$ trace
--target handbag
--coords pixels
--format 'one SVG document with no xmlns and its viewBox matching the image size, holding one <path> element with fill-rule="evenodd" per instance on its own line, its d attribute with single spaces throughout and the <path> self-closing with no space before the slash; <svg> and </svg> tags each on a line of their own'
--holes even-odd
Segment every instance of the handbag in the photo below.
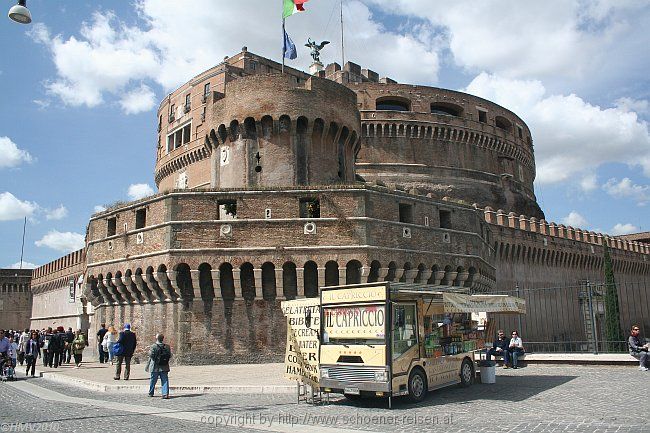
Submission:
<svg viewBox="0 0 650 433">
<path fill-rule="evenodd" d="M 116 356 L 122 356 L 124 352 L 124 348 L 121 343 L 117 342 L 113 345 L 112 351 L 113 349 L 113 355 Z"/>
</svg>

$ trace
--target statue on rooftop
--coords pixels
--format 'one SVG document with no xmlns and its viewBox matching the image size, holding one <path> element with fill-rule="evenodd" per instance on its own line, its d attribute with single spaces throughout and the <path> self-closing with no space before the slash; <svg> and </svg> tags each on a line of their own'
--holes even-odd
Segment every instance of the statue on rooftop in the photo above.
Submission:
<svg viewBox="0 0 650 433">
<path fill-rule="evenodd" d="M 311 40 L 311 38 L 308 38 L 308 43 L 304 45 L 311 49 L 311 53 L 310 53 L 313 59 L 314 63 L 321 63 L 320 60 L 320 52 L 325 46 L 326 45 L 330 43 L 329 41 L 324 41 L 319 44 L 318 44 L 314 41 Z"/>
</svg>

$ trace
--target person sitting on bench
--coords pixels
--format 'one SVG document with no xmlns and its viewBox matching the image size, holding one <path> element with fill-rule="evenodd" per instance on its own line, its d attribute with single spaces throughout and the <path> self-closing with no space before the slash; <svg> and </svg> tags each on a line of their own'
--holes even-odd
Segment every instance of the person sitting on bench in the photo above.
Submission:
<svg viewBox="0 0 650 433">
<path fill-rule="evenodd" d="M 634 357 L 639 360 L 639 369 L 643 371 L 649 371 L 648 367 L 650 366 L 650 354 L 649 352 L 650 348 L 649 344 L 642 345 L 639 336 L 640 329 L 638 325 L 633 325 L 631 329 L 631 334 L 628 340 L 629 350 L 630 355 Z"/>
<path fill-rule="evenodd" d="M 524 351 L 522 339 L 518 336 L 518 331 L 512 331 L 512 335 L 507 350 L 509 354 L 509 357 L 512 362 L 512 368 L 517 370 L 518 366 L 518 358 L 524 355 L 525 351 Z M 504 363 L 504 368 L 508 368 L 507 362 L 505 365 Z"/>
<path fill-rule="evenodd" d="M 498 334 L 497 339 L 495 339 L 491 348 L 487 352 L 486 358 L 489 362 L 492 356 L 503 356 L 504 361 L 504 365 L 507 365 L 509 358 L 509 354 L 508 349 L 510 340 L 505 336 L 504 330 L 498 330 Z"/>
</svg>

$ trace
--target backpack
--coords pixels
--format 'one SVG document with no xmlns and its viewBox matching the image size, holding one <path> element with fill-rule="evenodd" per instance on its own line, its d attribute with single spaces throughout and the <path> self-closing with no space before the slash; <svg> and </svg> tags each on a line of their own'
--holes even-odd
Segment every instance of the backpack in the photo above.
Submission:
<svg viewBox="0 0 650 433">
<path fill-rule="evenodd" d="M 50 343 L 51 339 L 51 336 L 47 337 L 49 336 L 46 335 L 43 342 L 43 349 L 48 350 L 49 348 Z"/>
<path fill-rule="evenodd" d="M 124 348 L 121 343 L 117 342 L 113 345 L 112 351 L 114 356 L 122 356 L 124 352 Z"/>
<path fill-rule="evenodd" d="M 168 345 L 163 345 L 157 352 L 154 359 L 155 364 L 161 366 L 167 366 L 169 363 L 171 356 L 171 351 Z"/>
</svg>

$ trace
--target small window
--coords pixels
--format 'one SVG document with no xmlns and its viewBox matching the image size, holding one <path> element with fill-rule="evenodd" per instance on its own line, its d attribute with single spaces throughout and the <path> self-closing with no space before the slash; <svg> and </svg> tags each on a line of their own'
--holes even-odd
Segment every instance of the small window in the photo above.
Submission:
<svg viewBox="0 0 650 433">
<path fill-rule="evenodd" d="M 399 206 L 399 222 L 406 223 L 413 223 L 413 205 L 411 204 L 400 203 Z"/>
<path fill-rule="evenodd" d="M 431 103 L 431 113 L 434 114 L 451 116 L 458 117 L 462 114 L 462 108 L 451 104 L 445 103 Z"/>
<path fill-rule="evenodd" d="M 237 200 L 218 200 L 219 214 L 219 220 L 229 220 L 236 219 L 237 215 Z"/>
<path fill-rule="evenodd" d="M 300 201 L 300 218 L 320 218 L 320 203 L 319 199 L 315 198 L 301 198 Z"/>
<path fill-rule="evenodd" d="M 478 110 L 479 120 L 479 122 L 483 123 L 487 123 L 487 112 L 482 110 Z"/>
<path fill-rule="evenodd" d="M 107 221 L 107 237 L 114 236 L 116 233 L 116 218 L 109 218 Z"/>
<path fill-rule="evenodd" d="M 163 116 L 161 115 L 159 116 L 158 131 L 160 132 L 162 128 L 162 120 Z"/>
<path fill-rule="evenodd" d="M 410 111 L 410 102 L 405 100 L 391 99 L 380 99 L 382 100 L 377 100 L 376 105 L 376 110 L 383 111 Z"/>
<path fill-rule="evenodd" d="M 209 94 L 210 90 L 210 84 L 209 82 L 204 85 L 204 93 L 203 91 L 204 96 L 207 96 Z"/>
<path fill-rule="evenodd" d="M 167 153 L 171 152 L 174 148 L 174 135 L 172 134 L 167 137 Z"/>
<path fill-rule="evenodd" d="M 450 211 L 444 210 L 439 210 L 440 228 L 448 229 L 452 229 L 451 213 Z"/>
<path fill-rule="evenodd" d="M 183 129 L 182 133 L 183 137 L 183 144 L 185 144 L 189 143 L 191 134 L 191 124 L 187 124 Z"/>
<path fill-rule="evenodd" d="M 170 109 L 170 115 L 173 116 L 175 112 L 175 104 L 171 104 Z"/>
<path fill-rule="evenodd" d="M 189 94 L 188 93 L 185 97 L 185 105 L 188 106 L 191 104 L 191 95 Z"/>
<path fill-rule="evenodd" d="M 523 128 L 521 126 L 517 125 L 518 137 L 521 139 L 523 139 Z"/>
<path fill-rule="evenodd" d="M 144 209 L 138 209 L 136 212 L 136 218 L 135 229 L 140 229 L 145 227 L 146 225 L 146 209 L 142 208 Z"/>
</svg>

